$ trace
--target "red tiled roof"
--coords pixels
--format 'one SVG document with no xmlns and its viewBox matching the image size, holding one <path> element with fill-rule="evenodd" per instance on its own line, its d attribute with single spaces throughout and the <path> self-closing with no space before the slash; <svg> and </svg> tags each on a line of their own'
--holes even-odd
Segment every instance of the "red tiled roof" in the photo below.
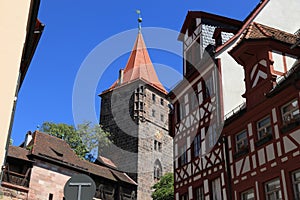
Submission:
<svg viewBox="0 0 300 200">
<path fill-rule="evenodd" d="M 107 158 L 102 156 L 98 156 L 98 159 L 96 159 L 105 165 L 112 167 L 116 169 L 117 167 L 111 160 Z"/>
<path fill-rule="evenodd" d="M 222 45 L 216 48 L 215 52 L 221 52 L 225 47 L 229 45 L 237 39 L 244 31 L 248 26 L 255 18 L 267 4 L 270 0 L 261 0 L 257 6 L 255 8 L 247 17 L 243 22 L 243 25 L 237 33 L 230 39 Z"/>
<path fill-rule="evenodd" d="M 23 160 L 30 161 L 27 156 L 29 152 L 27 149 L 21 147 L 13 146 L 9 146 L 8 153 L 8 157 L 10 157 L 17 158 Z"/>
<path fill-rule="evenodd" d="M 45 157 L 43 158 L 59 162 L 68 166 L 72 166 L 88 172 L 93 174 L 99 176 L 115 181 L 117 181 L 111 170 L 106 167 L 100 166 L 90 162 L 80 159 L 65 141 L 56 137 L 43 133 L 36 131 L 33 137 L 33 141 L 28 146 L 32 145 L 31 152 L 33 155 L 40 156 Z M 131 183 L 132 181 L 129 177 L 127 182 Z"/>
<path fill-rule="evenodd" d="M 142 80 L 165 94 L 167 93 L 167 92 L 159 80 L 156 73 L 152 63 L 149 55 L 142 35 L 141 32 L 139 32 L 136 39 L 135 43 L 128 60 L 123 74 L 123 80 L 121 84 L 118 83 L 118 79 L 108 90 L 104 91 L 104 92 L 113 90 L 115 88 L 137 80 Z"/>
<path fill-rule="evenodd" d="M 289 44 L 295 44 L 297 40 L 297 36 L 293 34 L 282 31 L 271 27 L 254 22 L 252 22 L 247 28 L 245 31 L 245 32 L 241 38 L 241 40 L 244 39 L 271 39 L 276 40 Z"/>
</svg>

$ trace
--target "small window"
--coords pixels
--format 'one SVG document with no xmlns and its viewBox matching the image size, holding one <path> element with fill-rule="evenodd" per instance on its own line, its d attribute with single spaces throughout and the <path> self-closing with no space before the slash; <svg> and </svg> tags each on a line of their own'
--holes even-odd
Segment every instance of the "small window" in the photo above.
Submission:
<svg viewBox="0 0 300 200">
<path fill-rule="evenodd" d="M 212 198 L 210 199 L 215 200 L 222 200 L 222 197 L 221 192 L 222 194 L 221 187 L 221 182 L 220 178 L 218 178 L 216 179 L 211 182 L 212 192 Z"/>
<path fill-rule="evenodd" d="M 190 100 L 191 104 L 190 102 L 191 108 L 191 110 L 193 110 L 197 107 L 198 107 L 199 104 L 198 103 L 197 94 L 196 96 L 195 92 L 191 92 L 190 95 Z"/>
<path fill-rule="evenodd" d="M 241 200 L 254 200 L 255 198 L 254 191 L 255 190 L 251 189 L 247 191 L 246 191 L 241 194 Z"/>
<path fill-rule="evenodd" d="M 300 170 L 297 171 L 293 173 L 292 172 L 292 177 L 294 192 L 294 196 L 295 198 L 293 199 L 300 200 Z"/>
<path fill-rule="evenodd" d="M 49 193 L 49 198 L 47 199 L 52 200 L 53 200 L 53 194 Z"/>
<path fill-rule="evenodd" d="M 195 200 L 204 200 L 204 191 L 203 186 L 201 187 L 199 187 L 195 189 Z"/>
<path fill-rule="evenodd" d="M 164 99 L 162 97 L 160 103 L 163 107 L 164 103 Z"/>
<path fill-rule="evenodd" d="M 238 152 L 243 150 L 247 148 L 248 146 L 247 131 L 245 130 L 240 133 L 236 135 L 236 151 Z"/>
<path fill-rule="evenodd" d="M 144 109 L 143 104 L 143 102 L 140 102 L 140 108 L 138 109 L 143 110 Z"/>
<path fill-rule="evenodd" d="M 157 159 L 154 164 L 154 170 L 153 172 L 154 176 L 154 180 L 159 180 L 162 175 L 162 166 L 159 160 Z"/>
<path fill-rule="evenodd" d="M 188 195 L 186 192 L 185 194 L 184 194 L 180 196 L 180 200 L 189 200 Z"/>
<path fill-rule="evenodd" d="M 270 181 L 265 184 L 265 188 L 266 200 L 281 200 L 282 198 L 280 183 L 280 180 L 278 179 L 277 179 Z"/>
<path fill-rule="evenodd" d="M 271 120 L 269 116 L 257 122 L 257 127 L 258 139 L 262 139 L 270 135 L 272 135 L 272 133 Z"/>
<path fill-rule="evenodd" d="M 161 114 L 161 119 L 162 123 L 164 120 L 164 116 L 165 115 Z"/>
<path fill-rule="evenodd" d="M 154 150 L 157 151 L 161 152 L 162 150 L 162 146 L 161 142 L 160 142 L 156 140 L 154 140 Z"/>
<path fill-rule="evenodd" d="M 198 157 L 201 153 L 201 137 L 199 133 L 194 139 L 194 157 Z"/>
<path fill-rule="evenodd" d="M 283 124 L 289 124 L 300 119 L 300 114 L 298 105 L 298 101 L 299 100 L 295 99 L 282 107 L 281 110 L 282 114 Z"/>
<path fill-rule="evenodd" d="M 152 109 L 152 117 L 155 117 L 155 111 L 156 110 Z"/>
<path fill-rule="evenodd" d="M 180 166 L 182 166 L 186 164 L 187 162 L 187 152 L 186 151 L 187 149 L 185 144 L 184 146 L 180 148 L 180 156 L 179 160 L 180 162 Z"/>
<path fill-rule="evenodd" d="M 156 99 L 156 95 L 154 94 L 152 94 L 152 99 L 155 104 Z"/>
</svg>

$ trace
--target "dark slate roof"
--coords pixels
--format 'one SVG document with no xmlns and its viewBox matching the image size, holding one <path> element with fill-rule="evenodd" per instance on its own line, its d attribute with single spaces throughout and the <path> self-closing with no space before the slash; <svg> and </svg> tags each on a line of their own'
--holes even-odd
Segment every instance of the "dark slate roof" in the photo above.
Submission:
<svg viewBox="0 0 300 200">
<path fill-rule="evenodd" d="M 30 151 L 26 149 L 21 147 L 15 146 L 9 146 L 8 153 L 8 157 L 11 157 L 27 161 L 30 161 L 28 157 L 27 156 L 29 152 Z"/>
</svg>

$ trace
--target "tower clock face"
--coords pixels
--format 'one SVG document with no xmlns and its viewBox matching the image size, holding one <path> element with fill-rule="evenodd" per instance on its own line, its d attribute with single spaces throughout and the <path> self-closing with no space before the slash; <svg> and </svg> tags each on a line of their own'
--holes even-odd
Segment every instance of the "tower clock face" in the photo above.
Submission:
<svg viewBox="0 0 300 200">
<path fill-rule="evenodd" d="M 267 61 L 264 59 L 261 60 L 253 66 L 250 75 L 250 80 L 251 88 L 253 88 L 262 80 L 267 79 Z"/>
</svg>

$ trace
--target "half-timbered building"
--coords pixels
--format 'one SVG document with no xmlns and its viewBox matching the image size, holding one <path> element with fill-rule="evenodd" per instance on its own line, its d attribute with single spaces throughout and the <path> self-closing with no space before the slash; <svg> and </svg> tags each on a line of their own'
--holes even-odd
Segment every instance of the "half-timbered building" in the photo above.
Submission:
<svg viewBox="0 0 300 200">
<path fill-rule="evenodd" d="M 299 47 L 294 45 L 297 40 L 297 35 L 285 32 L 299 27 L 292 23 L 300 19 L 285 5 L 279 6 L 278 2 L 265 0 L 260 2 L 245 20 L 241 22 L 223 17 L 201 12 L 189 11 L 178 39 L 183 42 L 183 54 L 184 60 L 183 73 L 183 80 L 168 94 L 175 109 L 170 115 L 170 134 L 174 139 L 174 182 L 176 200 L 188 200 L 195 199 L 199 200 L 254 199 L 299 199 L 299 133 L 297 133 L 299 110 L 298 104 L 299 98 L 299 87 L 297 61 L 299 57 Z M 291 20 L 284 24 L 280 21 L 272 21 L 274 16 L 267 17 L 271 12 L 277 12 L 285 19 L 289 17 L 281 15 L 283 9 L 290 10 Z"/>
<path fill-rule="evenodd" d="M 205 26 L 207 22 L 199 12 L 189 12 L 184 24 L 179 38 L 183 43 L 183 55 L 185 59 L 183 80 L 168 94 L 174 107 L 170 117 L 170 133 L 174 138 L 174 155 L 175 163 L 174 178 L 175 200 L 195 199 L 199 200 L 206 199 L 220 200 L 231 199 L 299 199 L 299 171 L 300 167 L 299 150 L 299 109 L 298 105 L 299 97 L 299 46 L 295 45 L 298 36 L 260 23 L 271 21 L 264 18 L 271 10 L 276 11 L 281 10 L 275 1 L 266 1 L 261 1 L 242 23 L 218 16 L 218 20 L 227 24 L 223 26 L 218 23 L 213 26 L 209 26 L 211 32 L 209 45 L 205 45 L 206 30 Z M 293 28 L 291 23 L 282 24 L 276 21 L 274 27 L 282 27 L 285 31 Z M 198 40 L 198 50 L 190 50 Z M 206 12 L 205 17 L 211 17 Z M 194 72 L 188 73 L 191 68 Z M 257 19 L 259 23 L 253 22 Z"/>
</svg>

